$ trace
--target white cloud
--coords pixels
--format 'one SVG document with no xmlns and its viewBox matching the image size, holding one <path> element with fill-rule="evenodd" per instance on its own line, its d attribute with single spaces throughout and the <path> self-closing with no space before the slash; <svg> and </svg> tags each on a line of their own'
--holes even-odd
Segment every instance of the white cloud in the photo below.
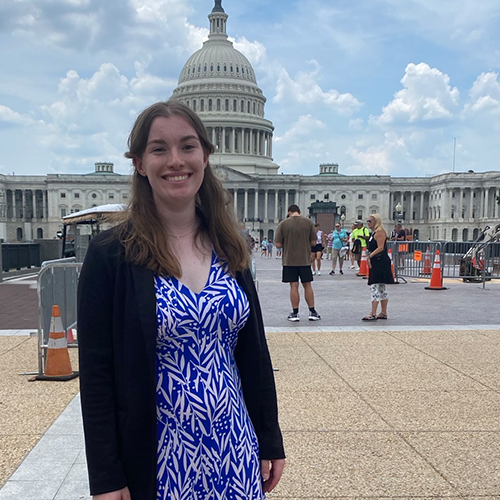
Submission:
<svg viewBox="0 0 500 500">
<path fill-rule="evenodd" d="M 335 89 L 324 91 L 316 81 L 319 77 L 320 69 L 319 64 L 313 60 L 309 62 L 314 66 L 314 70 L 310 72 L 299 72 L 295 80 L 291 78 L 285 68 L 281 68 L 276 88 L 276 95 L 273 100 L 278 103 L 290 101 L 297 102 L 303 104 L 323 104 L 340 113 L 350 114 L 356 111 L 361 107 L 361 103 L 350 93 L 341 94 Z"/>
<path fill-rule="evenodd" d="M 307 167 L 311 168 L 311 163 L 319 164 L 325 157 L 325 145 L 317 136 L 326 129 L 326 125 L 320 120 L 310 115 L 304 115 L 299 117 L 295 123 L 281 136 L 274 136 L 275 150 L 284 152 L 284 156 L 277 158 L 283 172 L 292 173 L 304 172 Z"/>
<path fill-rule="evenodd" d="M 21 125 L 28 126 L 36 124 L 36 120 L 28 116 L 19 113 L 4 105 L 0 105 L 0 122 L 16 125 Z"/>
<path fill-rule="evenodd" d="M 469 93 L 470 100 L 464 107 L 463 114 L 465 118 L 477 118 L 479 119 L 488 117 L 497 119 L 497 124 L 500 117 L 500 83 L 498 80 L 498 74 L 493 72 L 487 72 L 478 76 Z M 491 121 L 487 124 L 491 127 Z"/>
<path fill-rule="evenodd" d="M 404 77 L 400 80 L 405 88 L 397 92 L 393 100 L 383 108 L 382 114 L 378 117 L 373 117 L 372 121 L 380 125 L 385 125 L 395 123 L 412 123 L 446 119 L 452 118 L 457 110 L 459 99 L 459 90 L 455 87 L 450 87 L 450 77 L 435 68 L 431 68 L 425 63 L 416 64 L 410 63 L 406 68 Z"/>
<path fill-rule="evenodd" d="M 377 145 L 370 145 L 363 150 L 361 144 L 355 145 L 348 148 L 346 152 L 352 159 L 353 163 L 350 168 L 350 172 L 359 174 L 366 173 L 374 175 L 385 175 L 389 174 L 394 166 L 394 156 L 406 156 L 406 146 L 404 138 L 395 132 L 386 132 L 384 135 L 384 143 Z"/>
<path fill-rule="evenodd" d="M 234 48 L 244 54 L 249 60 L 252 65 L 258 65 L 267 59 L 267 51 L 265 46 L 261 43 L 257 41 L 252 42 L 248 41 L 245 37 L 241 37 L 237 40 L 235 40 L 230 37 L 229 38 L 233 43 Z"/>
</svg>

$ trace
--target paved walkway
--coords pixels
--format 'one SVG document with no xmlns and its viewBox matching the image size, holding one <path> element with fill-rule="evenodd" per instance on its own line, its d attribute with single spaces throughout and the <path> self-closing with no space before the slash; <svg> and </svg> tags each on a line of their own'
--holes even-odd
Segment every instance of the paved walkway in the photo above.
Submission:
<svg viewBox="0 0 500 500">
<path fill-rule="evenodd" d="M 348 269 L 344 276 L 330 277 L 325 273 L 315 281 L 316 305 L 324 320 L 316 323 L 305 321 L 292 325 L 284 319 L 289 311 L 287 286 L 280 283 L 280 260 L 257 261 L 260 293 L 279 395 L 280 417 L 288 458 L 286 471 L 280 486 L 268 497 L 272 499 L 397 498 L 480 498 L 487 500 L 500 497 L 500 327 L 498 319 L 499 283 L 489 283 L 484 291 L 479 285 L 451 282 L 447 291 L 424 291 L 422 281 L 398 285 L 390 288 L 389 320 L 366 325 L 358 320 L 369 308 L 368 287 Z M 89 500 L 78 396 L 70 404 L 0 491 L 0 500 Z"/>
</svg>

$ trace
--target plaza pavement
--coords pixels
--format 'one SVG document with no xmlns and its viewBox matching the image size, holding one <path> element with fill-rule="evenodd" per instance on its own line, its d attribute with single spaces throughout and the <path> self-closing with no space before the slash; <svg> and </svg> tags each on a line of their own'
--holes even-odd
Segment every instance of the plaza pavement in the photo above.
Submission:
<svg viewBox="0 0 500 500">
<path fill-rule="evenodd" d="M 301 308 L 302 320 L 292 325 L 285 319 L 289 312 L 288 285 L 280 283 L 281 261 L 256 257 L 258 285 L 279 395 L 280 417 L 288 459 L 285 473 L 279 487 L 268 497 L 272 499 L 315 499 L 393 498 L 500 499 L 500 328 L 498 314 L 500 299 L 500 282 L 487 282 L 485 286 L 453 280 L 445 283 L 449 290 L 425 290 L 428 280 L 414 280 L 390 287 L 389 319 L 366 324 L 359 320 L 369 311 L 370 301 L 367 283 L 348 268 L 343 275 L 328 276 L 327 261 L 322 274 L 314 282 L 317 310 L 323 316 L 320 322 L 308 322 L 305 307 Z M 89 500 L 79 402 L 77 396 L 51 427 L 0 491 L 0 500 Z M 2 292 L 3 283 L 0 287 L 0 298 L 7 300 L 11 294 Z M 0 330 L 5 329 L 0 315 Z"/>
</svg>

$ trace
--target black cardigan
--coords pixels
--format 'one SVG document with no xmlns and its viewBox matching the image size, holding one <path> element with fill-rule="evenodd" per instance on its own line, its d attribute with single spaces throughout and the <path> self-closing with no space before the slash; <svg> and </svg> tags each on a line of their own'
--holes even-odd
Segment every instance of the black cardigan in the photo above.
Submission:
<svg viewBox="0 0 500 500">
<path fill-rule="evenodd" d="M 78 288 L 78 329 L 80 386 L 86 450 L 91 494 L 94 495 L 129 487 L 133 500 L 156 500 L 157 435 L 156 430 L 156 301 L 153 272 L 131 264 L 124 259 L 124 248 L 110 230 L 100 234 L 90 244 L 80 276 Z M 250 272 L 246 271 L 235 276 L 250 301 L 250 317 L 239 335 L 234 355 L 240 373 L 245 402 L 258 439 L 261 459 L 276 459 L 285 458 L 282 437 L 278 422 L 277 400 L 272 366 L 265 336 L 258 296 Z"/>
</svg>

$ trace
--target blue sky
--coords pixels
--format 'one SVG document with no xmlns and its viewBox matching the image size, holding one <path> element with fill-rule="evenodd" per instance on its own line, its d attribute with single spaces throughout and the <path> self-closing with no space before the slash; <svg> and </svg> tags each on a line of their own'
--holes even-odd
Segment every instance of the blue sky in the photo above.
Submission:
<svg viewBox="0 0 500 500">
<path fill-rule="evenodd" d="M 236 48 L 245 54 L 254 66 L 258 82 L 267 98 L 266 115 L 275 125 L 273 156 L 283 173 L 318 174 L 320 163 L 337 162 L 343 174 L 359 175 L 428 176 L 452 171 L 455 156 L 455 172 L 500 170 L 500 6 L 499 0 L 357 0 L 305 0 L 301 1 L 223 0 L 222 4 L 228 16 L 228 33 Z M 127 136 L 135 116 L 150 103 L 170 97 L 186 59 L 201 46 L 208 34 L 208 15 L 213 7 L 213 0 L 13 0 L 0 3 L 0 174 L 89 173 L 96 161 L 112 161 L 118 173 L 130 173 L 130 162 L 123 157 Z"/>
</svg>

